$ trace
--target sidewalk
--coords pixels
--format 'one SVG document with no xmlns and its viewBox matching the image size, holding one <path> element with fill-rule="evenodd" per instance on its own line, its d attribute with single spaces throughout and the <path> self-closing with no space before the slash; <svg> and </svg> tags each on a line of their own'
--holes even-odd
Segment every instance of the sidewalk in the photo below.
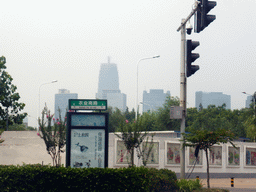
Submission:
<svg viewBox="0 0 256 192">
<path fill-rule="evenodd" d="M 247 191 L 250 189 L 250 191 L 256 191 L 256 178 L 234 178 L 234 187 L 231 187 L 231 179 L 229 178 L 216 179 L 214 178 L 215 179 L 210 179 L 210 187 L 213 188 L 221 188 L 228 189 L 232 192 L 233 190 L 231 189 L 234 189 L 234 191 Z M 207 187 L 207 179 L 200 179 L 200 180 L 205 188 Z M 246 190 L 247 188 L 248 190 Z M 238 190 L 239 189 L 241 190 Z"/>
</svg>

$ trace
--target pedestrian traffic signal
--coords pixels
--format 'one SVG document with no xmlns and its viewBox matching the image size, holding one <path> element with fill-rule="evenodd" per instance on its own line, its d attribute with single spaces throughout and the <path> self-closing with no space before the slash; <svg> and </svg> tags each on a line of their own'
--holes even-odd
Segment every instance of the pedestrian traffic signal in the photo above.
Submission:
<svg viewBox="0 0 256 192">
<path fill-rule="evenodd" d="M 196 12 L 195 13 L 194 21 L 195 29 L 194 31 L 197 33 L 198 33 L 204 29 L 212 22 L 216 19 L 216 16 L 214 15 L 208 15 L 208 12 L 212 9 L 217 5 L 216 1 L 200 0 L 199 1 L 198 8 Z"/>
<path fill-rule="evenodd" d="M 186 61 L 187 62 L 186 69 L 186 76 L 189 77 L 194 74 L 198 69 L 199 71 L 199 66 L 197 65 L 191 65 L 193 61 L 194 62 L 198 57 L 199 59 L 199 54 L 197 53 L 192 53 L 193 50 L 198 46 L 199 46 L 199 42 L 197 41 L 195 41 L 187 40 L 187 44 Z"/>
</svg>

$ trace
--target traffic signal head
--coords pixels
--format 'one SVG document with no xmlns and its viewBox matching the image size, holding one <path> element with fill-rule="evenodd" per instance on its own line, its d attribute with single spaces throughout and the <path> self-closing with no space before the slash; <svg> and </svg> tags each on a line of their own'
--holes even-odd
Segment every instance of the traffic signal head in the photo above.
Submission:
<svg viewBox="0 0 256 192">
<path fill-rule="evenodd" d="M 216 19 L 216 16 L 214 15 L 207 15 L 210 10 L 214 8 L 217 4 L 216 1 L 200 0 L 199 1 L 198 8 L 195 14 L 194 21 L 195 28 L 195 32 L 198 33 L 208 26 L 208 25 Z"/>
<path fill-rule="evenodd" d="M 202 16 L 201 12 L 202 12 L 201 10 L 202 0 L 199 0 L 198 8 L 196 12 L 195 11 L 194 20 L 194 32 L 199 33 L 201 30 L 201 14 Z"/>
<path fill-rule="evenodd" d="M 187 44 L 186 48 L 187 46 L 186 57 L 186 61 L 187 65 L 186 66 L 186 76 L 189 77 L 194 74 L 198 69 L 199 71 L 199 66 L 197 65 L 191 65 L 193 61 L 194 62 L 198 57 L 199 59 L 199 54 L 197 53 L 192 53 L 193 50 L 198 46 L 199 46 L 199 42 L 197 41 L 195 41 L 187 40 Z"/>
<path fill-rule="evenodd" d="M 203 30 L 205 28 L 212 22 L 216 19 L 216 16 L 214 15 L 207 15 L 209 11 L 215 7 L 217 3 L 215 2 L 217 1 L 214 1 L 202 0 L 202 15 L 201 19 L 202 17 L 201 24 L 201 30 Z"/>
</svg>

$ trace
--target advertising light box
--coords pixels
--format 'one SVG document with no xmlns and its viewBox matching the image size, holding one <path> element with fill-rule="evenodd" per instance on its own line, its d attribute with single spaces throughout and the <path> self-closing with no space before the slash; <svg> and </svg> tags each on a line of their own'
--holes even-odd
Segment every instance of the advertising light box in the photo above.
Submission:
<svg viewBox="0 0 256 192">
<path fill-rule="evenodd" d="M 99 168 L 103 168 L 107 167 L 108 163 L 108 113 L 83 113 L 69 112 L 67 116 L 68 117 L 67 132 L 67 141 L 66 164 L 67 168 L 69 166 L 73 168 L 93 168 L 97 167 Z"/>
</svg>

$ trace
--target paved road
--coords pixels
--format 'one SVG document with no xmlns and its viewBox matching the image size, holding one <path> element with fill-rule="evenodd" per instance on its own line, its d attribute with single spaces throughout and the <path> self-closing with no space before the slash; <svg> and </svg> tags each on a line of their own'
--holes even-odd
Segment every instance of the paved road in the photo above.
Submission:
<svg viewBox="0 0 256 192">
<path fill-rule="evenodd" d="M 213 188 L 222 188 L 230 190 L 230 192 L 241 192 L 239 191 L 246 192 L 256 192 L 256 173 L 244 174 L 246 173 L 240 174 L 242 173 L 210 173 L 210 187 Z M 192 173 L 189 178 L 191 179 L 195 179 L 197 175 L 200 179 L 204 187 L 207 187 L 207 174 L 205 173 Z M 231 187 L 231 177 L 235 178 L 234 179 L 234 187 Z M 178 172 L 177 174 L 177 178 L 180 178 L 180 174 Z M 185 176 L 187 177 L 190 175 L 188 174 Z"/>
<path fill-rule="evenodd" d="M 256 178 L 234 178 L 234 187 L 231 187 L 231 179 L 229 178 L 223 178 L 219 179 L 210 179 L 210 187 L 213 188 L 220 188 L 229 189 L 230 191 L 231 192 L 236 192 L 240 191 L 249 192 L 256 191 Z M 206 186 L 207 188 L 207 179 L 202 179 L 200 180 L 205 188 Z"/>
</svg>

